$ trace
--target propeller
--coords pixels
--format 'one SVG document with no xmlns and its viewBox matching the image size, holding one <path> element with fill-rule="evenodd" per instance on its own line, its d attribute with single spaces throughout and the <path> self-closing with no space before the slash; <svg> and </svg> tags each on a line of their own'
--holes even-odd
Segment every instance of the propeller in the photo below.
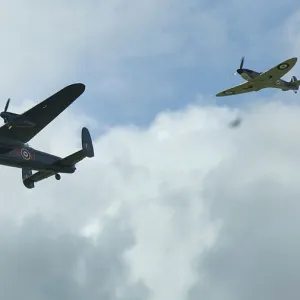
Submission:
<svg viewBox="0 0 300 300">
<path fill-rule="evenodd" d="M 34 123 L 29 120 L 25 118 L 20 115 L 13 113 L 7 111 L 10 103 L 10 98 L 9 98 L 6 103 L 4 110 L 0 113 L 0 117 L 4 119 L 4 123 L 7 124 L 9 129 L 10 129 L 14 126 L 15 127 L 31 127 L 36 126 L 35 123 Z"/>
<path fill-rule="evenodd" d="M 244 60 L 244 55 L 241 59 L 240 68 L 241 70 L 243 68 Z"/>
<path fill-rule="evenodd" d="M 10 102 L 10 97 L 7 101 L 3 112 L 0 113 L 0 117 L 1 117 L 3 118 L 5 123 L 9 122 L 8 121 L 8 117 L 7 110 L 9 106 Z"/>
<path fill-rule="evenodd" d="M 244 55 L 241 59 L 240 65 L 238 70 L 243 68 L 245 56 L 244 58 Z M 237 75 L 238 72 L 237 71 L 233 74 L 236 75 Z"/>
</svg>

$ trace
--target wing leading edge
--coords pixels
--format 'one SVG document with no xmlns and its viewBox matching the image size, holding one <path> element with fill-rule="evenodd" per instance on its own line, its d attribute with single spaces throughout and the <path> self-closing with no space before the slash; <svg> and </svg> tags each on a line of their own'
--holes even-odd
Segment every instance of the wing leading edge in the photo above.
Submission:
<svg viewBox="0 0 300 300">
<path fill-rule="evenodd" d="M 32 127 L 23 128 L 17 127 L 12 127 L 10 130 L 6 124 L 0 128 L 0 135 L 8 138 L 13 139 L 26 143 L 29 141 L 45 127 L 52 121 L 63 111 L 70 105 L 83 93 L 85 89 L 85 85 L 81 83 L 77 83 L 67 86 L 59 91 L 48 98 L 27 111 L 22 114 L 21 116 L 36 124 L 36 126 Z"/>
</svg>

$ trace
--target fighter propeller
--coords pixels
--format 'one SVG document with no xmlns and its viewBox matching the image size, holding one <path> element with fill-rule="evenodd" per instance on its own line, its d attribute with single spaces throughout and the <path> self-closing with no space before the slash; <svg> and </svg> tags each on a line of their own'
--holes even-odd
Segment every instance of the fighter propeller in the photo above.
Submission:
<svg viewBox="0 0 300 300">
<path fill-rule="evenodd" d="M 241 59 L 241 60 L 240 64 L 239 69 L 238 68 L 234 74 L 235 75 L 236 75 L 241 72 L 242 68 L 243 70 L 244 61 L 245 57 L 243 56 Z"/>
</svg>

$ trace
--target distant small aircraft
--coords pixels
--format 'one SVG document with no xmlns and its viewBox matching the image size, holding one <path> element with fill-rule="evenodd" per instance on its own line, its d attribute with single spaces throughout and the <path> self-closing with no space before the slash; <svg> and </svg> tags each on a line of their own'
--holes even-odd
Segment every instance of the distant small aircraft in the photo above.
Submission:
<svg viewBox="0 0 300 300">
<path fill-rule="evenodd" d="M 37 105 L 20 115 L 13 113 L 7 111 L 10 100 L 8 99 L 4 110 L 0 115 L 4 120 L 5 124 L 0 129 L 0 165 L 10 166 L 11 167 L 22 168 L 22 174 L 23 184 L 29 189 L 34 188 L 34 183 L 42 180 L 54 175 L 58 181 L 61 177 L 59 173 L 74 173 L 76 169 L 75 165 L 84 158 L 94 156 L 94 150 L 90 134 L 87 128 L 82 127 L 82 149 L 64 158 L 57 157 L 48 153 L 42 152 L 29 147 L 28 142 L 80 96 L 85 91 L 85 84 L 77 83 L 68 86 L 64 88 Z M 36 174 L 32 174 L 32 170 L 36 170 Z"/>
<path fill-rule="evenodd" d="M 235 128 L 240 126 L 242 122 L 242 118 L 238 117 L 237 118 L 229 123 L 229 125 L 231 128 Z"/>
<path fill-rule="evenodd" d="M 239 69 L 237 69 L 235 74 L 238 74 L 244 79 L 248 81 L 216 94 L 217 97 L 234 95 L 256 91 L 266 88 L 275 88 L 280 89 L 283 91 L 293 90 L 296 94 L 300 84 L 300 80 L 297 80 L 296 76 L 292 76 L 291 80 L 290 82 L 280 79 L 293 68 L 297 61 L 296 57 L 287 60 L 281 63 L 265 72 L 258 72 L 248 69 L 243 68 L 244 61 L 244 57 L 242 57 Z"/>
</svg>

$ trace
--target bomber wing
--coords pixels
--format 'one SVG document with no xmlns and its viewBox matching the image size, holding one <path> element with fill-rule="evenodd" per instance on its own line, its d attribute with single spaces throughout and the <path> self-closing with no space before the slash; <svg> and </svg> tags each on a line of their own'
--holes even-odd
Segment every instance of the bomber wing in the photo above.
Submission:
<svg viewBox="0 0 300 300">
<path fill-rule="evenodd" d="M 29 141 L 45 127 L 52 121 L 63 111 L 71 104 L 83 93 L 85 89 L 85 85 L 80 83 L 76 83 L 68 86 L 64 88 L 48 98 L 27 111 L 19 116 L 23 117 L 36 125 L 33 127 L 12 127 L 10 130 L 7 125 L 3 125 L 0 129 L 0 136 L 6 137 L 12 139 L 14 139 L 26 143 Z"/>
</svg>

